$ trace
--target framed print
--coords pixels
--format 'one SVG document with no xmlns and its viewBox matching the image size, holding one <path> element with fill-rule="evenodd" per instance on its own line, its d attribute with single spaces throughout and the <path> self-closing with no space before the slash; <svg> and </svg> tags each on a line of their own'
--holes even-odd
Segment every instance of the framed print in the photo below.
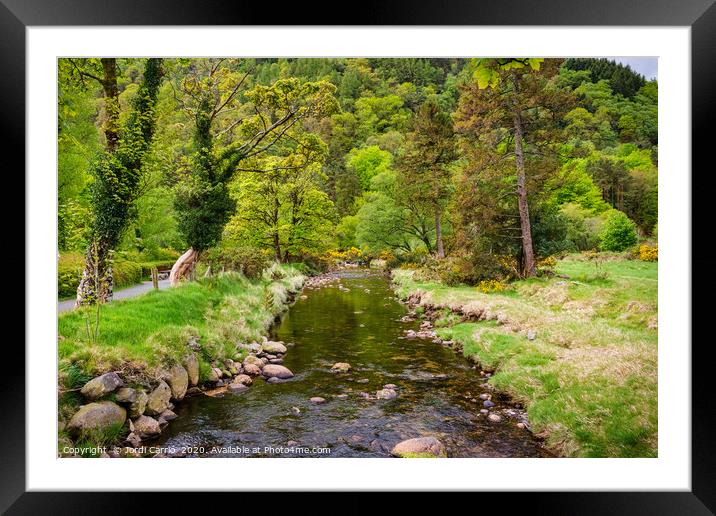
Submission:
<svg viewBox="0 0 716 516">
<path fill-rule="evenodd" d="M 9 514 L 106 510 L 108 498 L 119 512 L 137 500 L 121 491 L 482 491 L 485 497 L 515 491 L 514 504 L 553 513 L 713 513 L 715 505 L 707 338 L 693 338 L 692 321 L 707 320 L 708 301 L 692 301 L 693 276 L 708 293 L 710 257 L 691 259 L 694 238 L 710 232 L 710 176 L 706 162 L 712 131 L 715 9 L 711 2 L 550 2 L 537 9 L 520 0 L 479 7 L 462 1 L 443 5 L 366 3 L 345 26 L 298 8 L 273 13 L 270 6 L 235 7 L 209 2 L 108 4 L 2 0 L 3 115 L 8 153 L 25 148 L 26 232 L 26 350 L 11 359 L 4 392 L 7 433 L 2 442 L 3 507 Z"/>
</svg>

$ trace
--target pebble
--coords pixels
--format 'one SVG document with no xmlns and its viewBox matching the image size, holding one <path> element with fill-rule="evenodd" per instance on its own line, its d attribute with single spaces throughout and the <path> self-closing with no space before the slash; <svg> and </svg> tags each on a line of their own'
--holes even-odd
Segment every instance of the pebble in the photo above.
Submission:
<svg viewBox="0 0 716 516">
<path fill-rule="evenodd" d="M 298 407 L 294 406 L 293 406 L 291 410 L 297 415 L 301 413 L 300 409 Z"/>
<path fill-rule="evenodd" d="M 488 420 L 495 423 L 500 422 L 502 418 L 499 415 L 495 414 L 491 414 L 488 416 Z"/>
<path fill-rule="evenodd" d="M 486 393 L 480 394 L 480 399 L 484 400 L 488 400 L 490 399 L 490 395 Z"/>
<path fill-rule="evenodd" d="M 484 407 L 490 408 L 491 407 L 495 406 L 495 403 L 489 400 L 485 400 L 483 403 Z"/>
<path fill-rule="evenodd" d="M 315 404 L 321 404 L 326 402 L 325 398 L 321 397 L 311 397 L 309 401 Z"/>
</svg>

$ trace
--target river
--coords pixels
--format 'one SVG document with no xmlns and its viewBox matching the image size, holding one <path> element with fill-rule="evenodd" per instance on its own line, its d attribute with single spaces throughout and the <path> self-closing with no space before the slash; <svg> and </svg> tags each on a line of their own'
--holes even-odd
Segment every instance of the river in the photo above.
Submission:
<svg viewBox="0 0 716 516">
<path fill-rule="evenodd" d="M 157 444 L 187 456 L 356 457 L 388 457 L 393 446 L 402 440 L 422 436 L 434 436 L 444 443 L 449 457 L 541 457 L 550 455 L 530 432 L 517 426 L 518 420 L 504 414 L 512 407 L 508 400 L 481 386 L 486 380 L 472 364 L 447 347 L 425 339 L 404 338 L 405 329 L 419 329 L 419 321 L 401 321 L 409 310 L 395 298 L 385 274 L 364 269 L 346 269 L 336 274 L 336 280 L 322 287 L 307 288 L 274 329 L 271 338 L 289 344 L 283 364 L 296 375 L 292 380 L 271 385 L 257 377 L 248 391 L 216 397 L 202 395 L 184 399 L 175 410 L 179 417 L 165 428 Z M 490 410 L 503 415 L 501 422 L 490 422 L 480 411 L 483 407 L 482 393 L 490 393 L 495 404 Z M 397 385 L 398 397 L 390 400 L 375 399 L 375 391 L 390 383 Z M 329 370 L 335 362 L 349 362 L 353 369 L 349 374 L 335 374 Z M 326 403 L 314 404 L 308 400 L 316 396 L 325 398 Z"/>
</svg>

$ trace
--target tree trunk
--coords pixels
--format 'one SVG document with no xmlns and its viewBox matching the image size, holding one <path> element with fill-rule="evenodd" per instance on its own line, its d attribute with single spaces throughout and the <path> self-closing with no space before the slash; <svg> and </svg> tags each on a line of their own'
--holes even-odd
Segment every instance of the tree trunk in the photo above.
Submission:
<svg viewBox="0 0 716 516">
<path fill-rule="evenodd" d="M 110 255 L 110 249 L 105 245 L 95 240 L 87 248 L 85 259 L 85 265 L 80 282 L 77 289 L 77 295 L 75 303 L 75 307 L 100 303 L 105 303 L 111 301 L 113 296 L 113 278 Z"/>
<path fill-rule="evenodd" d="M 119 90 L 117 82 L 117 66 L 115 58 L 102 58 L 103 76 L 102 85 L 104 93 L 105 108 L 107 119 L 104 124 L 103 130 L 106 140 L 107 149 L 111 152 L 115 150 L 119 141 L 119 114 L 120 110 L 119 99 Z"/>
<path fill-rule="evenodd" d="M 443 245 L 442 234 L 442 214 L 440 208 L 437 208 L 435 214 L 436 243 L 436 256 L 439 260 L 445 257 Z"/>
<path fill-rule="evenodd" d="M 533 246 L 526 188 L 526 179 L 524 159 L 523 141 L 522 122 L 520 112 L 515 105 L 513 117 L 515 136 L 515 150 L 517 169 L 517 183 L 518 205 L 521 229 L 522 245 L 524 262 L 523 267 L 525 277 L 530 277 L 535 275 L 535 260 Z"/>
<path fill-rule="evenodd" d="M 170 284 L 173 287 L 178 285 L 183 280 L 189 277 L 193 272 L 199 257 L 199 252 L 191 247 L 181 256 L 180 256 L 172 268 L 169 276 Z"/>
</svg>

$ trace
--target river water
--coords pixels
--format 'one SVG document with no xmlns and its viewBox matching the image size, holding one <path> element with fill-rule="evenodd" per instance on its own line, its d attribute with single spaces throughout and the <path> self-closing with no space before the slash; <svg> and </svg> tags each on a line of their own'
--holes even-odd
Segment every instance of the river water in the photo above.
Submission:
<svg viewBox="0 0 716 516">
<path fill-rule="evenodd" d="M 478 395 L 492 392 L 480 386 L 485 380 L 469 362 L 447 347 L 425 339 L 404 339 L 404 330 L 419 328 L 419 321 L 400 321 L 409 311 L 394 298 L 386 275 L 364 269 L 349 269 L 337 273 L 334 282 L 318 288 L 307 288 L 274 329 L 272 338 L 289 344 L 283 364 L 295 374 L 294 379 L 278 384 L 269 384 L 257 377 L 247 391 L 235 394 L 229 392 L 217 397 L 203 395 L 185 399 L 175 410 L 179 416 L 164 429 L 157 445 L 175 449 L 178 455 L 196 456 L 347 457 L 388 457 L 393 446 L 402 440 L 422 436 L 435 436 L 444 443 L 449 457 L 538 457 L 549 456 L 538 439 L 528 431 L 517 427 L 518 420 L 505 415 L 510 402 L 493 393 L 492 400 L 497 405 L 489 410 L 504 415 L 499 423 L 490 422 L 480 411 L 484 404 Z M 398 397 L 390 400 L 375 399 L 375 392 L 389 382 L 397 386 Z M 331 374 L 330 369 L 335 362 L 349 362 L 353 369 L 349 374 Z M 316 395 L 325 398 L 325 404 L 314 404 L 308 400 Z M 359 393 L 370 393 L 373 399 L 366 399 Z"/>
</svg>

